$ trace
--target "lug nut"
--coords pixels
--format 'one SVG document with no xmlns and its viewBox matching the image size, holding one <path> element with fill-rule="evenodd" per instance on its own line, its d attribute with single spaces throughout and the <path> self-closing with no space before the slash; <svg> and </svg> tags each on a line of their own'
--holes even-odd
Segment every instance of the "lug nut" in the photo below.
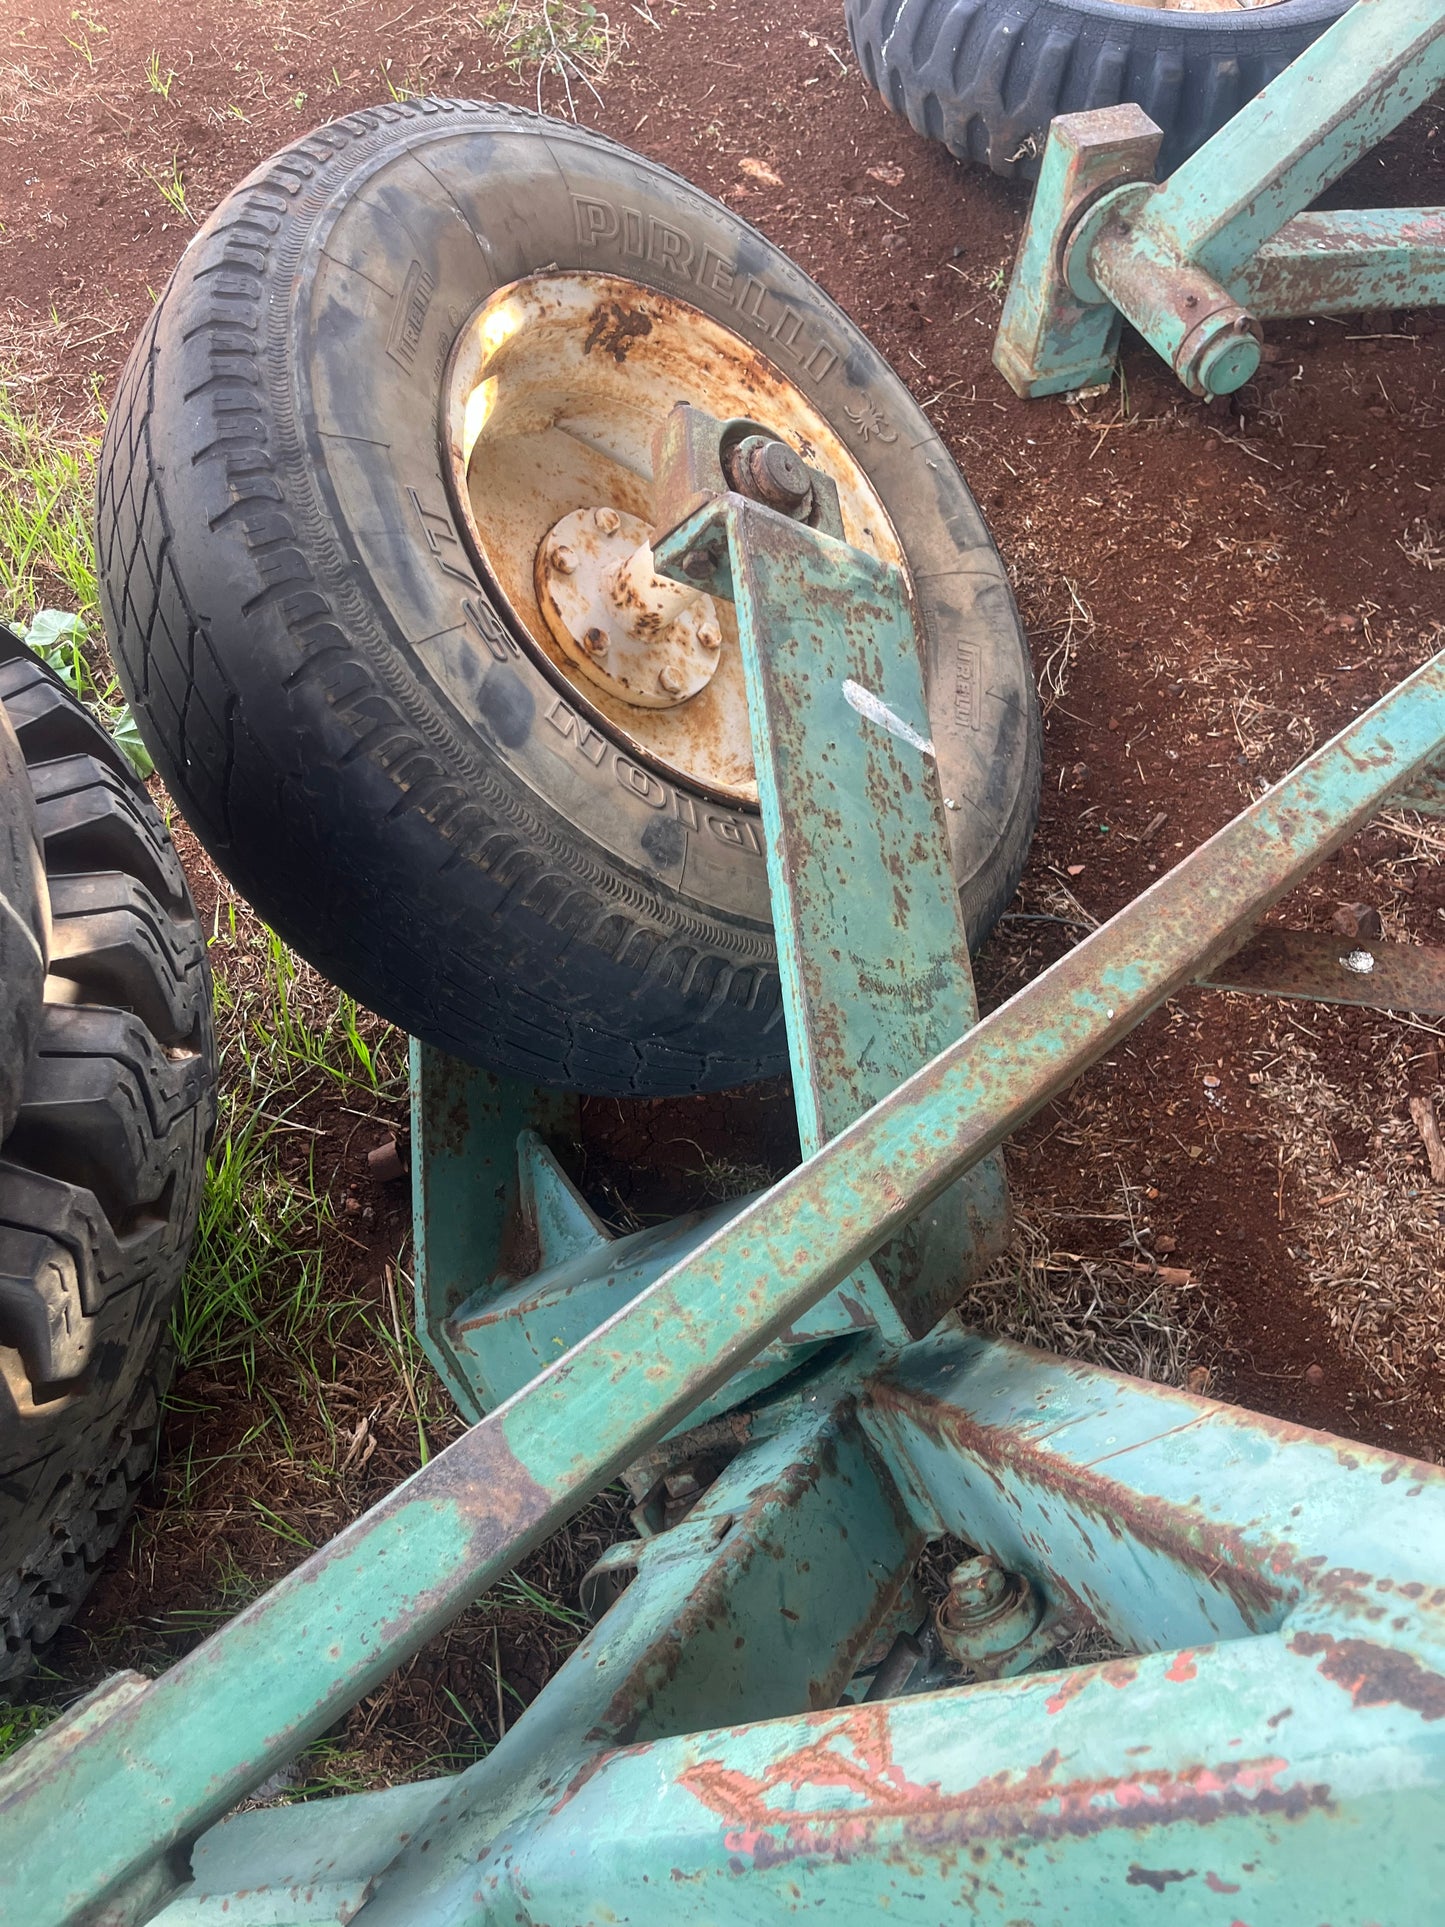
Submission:
<svg viewBox="0 0 1445 1927">
<path fill-rule="evenodd" d="M 560 574 L 572 575 L 578 567 L 578 558 L 574 550 L 564 544 L 558 544 L 553 547 L 551 554 L 552 565 Z"/>
<path fill-rule="evenodd" d="M 697 631 L 697 638 L 702 647 L 709 652 L 715 652 L 720 649 L 722 640 L 721 632 L 712 624 L 705 624 Z"/>
<path fill-rule="evenodd" d="M 607 653 L 609 642 L 607 634 L 598 626 L 588 628 L 583 639 L 584 647 L 591 656 L 599 657 Z"/>
<path fill-rule="evenodd" d="M 681 694 L 684 687 L 684 679 L 678 670 L 671 664 L 662 668 L 658 676 L 658 686 L 666 694 L 675 696 Z"/>
<path fill-rule="evenodd" d="M 605 535 L 616 534 L 620 525 L 620 518 L 617 511 L 609 507 L 598 507 L 594 513 L 594 523 L 598 530 Z"/>
</svg>

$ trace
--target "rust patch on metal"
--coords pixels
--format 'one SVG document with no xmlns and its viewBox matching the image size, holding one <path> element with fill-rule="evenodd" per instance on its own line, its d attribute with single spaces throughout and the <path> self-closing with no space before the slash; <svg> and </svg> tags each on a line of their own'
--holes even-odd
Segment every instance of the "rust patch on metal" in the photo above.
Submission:
<svg viewBox="0 0 1445 1927">
<path fill-rule="evenodd" d="M 410 1505 L 454 1505 L 467 1530 L 466 1556 L 445 1579 L 412 1595 L 406 1611 L 378 1623 L 377 1645 L 397 1647 L 397 1665 L 435 1629 L 463 1609 L 467 1579 L 490 1564 L 499 1553 L 511 1553 L 511 1564 L 524 1555 L 555 1508 L 555 1497 L 535 1480 L 512 1451 L 495 1419 L 484 1421 L 445 1450 L 424 1470 L 425 1496 L 416 1496 L 415 1485 L 405 1485 L 358 1522 L 357 1533 L 393 1512 L 403 1519 Z M 345 1557 L 352 1549 L 345 1533 L 300 1568 L 299 1576 L 320 1580 L 334 1552 Z"/>
<path fill-rule="evenodd" d="M 1171 1869 L 1148 1869 L 1137 1863 L 1131 1863 L 1126 1876 L 1126 1884 L 1133 1886 L 1146 1886 L 1158 1893 L 1163 1893 L 1169 1885 L 1195 1877 L 1196 1870 L 1192 1868 L 1187 1870 Z"/>
<path fill-rule="evenodd" d="M 891 1708 L 884 1702 L 817 1721 L 814 1737 L 754 1776 L 719 1758 L 700 1761 L 681 1774 L 680 1783 L 724 1822 L 726 1851 L 751 1857 L 758 1866 L 816 1857 L 838 1860 L 877 1854 L 879 1825 L 903 1823 L 909 1851 L 955 1852 L 964 1844 L 994 1840 L 1075 1838 L 1173 1823 L 1206 1824 L 1225 1817 L 1261 1813 L 1291 1820 L 1332 1804 L 1325 1784 L 1277 1785 L 1289 1762 L 1279 1756 L 1194 1767 L 1180 1774 L 1158 1769 L 1127 1778 L 1057 1781 L 1060 1753 L 1052 1748 L 1022 1773 L 1000 1772 L 954 1794 L 912 1779 L 892 1755 Z M 862 1803 L 832 1813 L 786 1800 L 799 1789 L 833 1788 Z"/>
<path fill-rule="evenodd" d="M 426 1069 L 426 1102 L 420 1107 L 425 1155 L 461 1156 L 464 1152 L 470 1132 L 469 1087 L 475 1074 L 470 1068 L 439 1052 L 432 1055 Z"/>
<path fill-rule="evenodd" d="M 603 301 L 595 310 L 589 331 L 584 341 L 583 352 L 590 355 L 597 348 L 609 355 L 619 365 L 624 363 L 630 350 L 638 340 L 651 334 L 653 325 L 651 318 L 643 309 L 627 309 L 618 301 Z"/>
<path fill-rule="evenodd" d="M 1289 1642 L 1291 1650 L 1305 1657 L 1319 1657 L 1321 1674 L 1348 1692 L 1356 1708 L 1397 1704 L 1418 1713 L 1427 1723 L 1445 1717 L 1445 1676 L 1430 1670 L 1407 1653 L 1358 1638 L 1336 1638 L 1328 1634 L 1300 1631 Z"/>
</svg>

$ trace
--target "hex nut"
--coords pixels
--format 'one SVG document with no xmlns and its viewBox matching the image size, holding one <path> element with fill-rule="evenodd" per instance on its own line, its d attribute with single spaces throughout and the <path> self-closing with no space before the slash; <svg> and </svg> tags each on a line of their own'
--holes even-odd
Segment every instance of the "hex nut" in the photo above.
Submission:
<svg viewBox="0 0 1445 1927">
<path fill-rule="evenodd" d="M 557 544 L 552 548 L 550 558 L 553 567 L 561 574 L 572 575 L 578 567 L 578 558 L 574 550 L 563 544 Z"/>
<path fill-rule="evenodd" d="M 620 526 L 620 517 L 615 509 L 604 506 L 596 509 L 594 513 L 594 522 L 599 531 L 606 535 L 615 534 Z"/>
<path fill-rule="evenodd" d="M 677 669 L 669 664 L 661 669 L 658 676 L 658 686 L 665 693 L 671 695 L 680 695 L 684 687 L 684 679 Z"/>
<path fill-rule="evenodd" d="M 594 625 L 586 630 L 583 640 L 588 653 L 596 657 L 606 654 L 609 646 L 609 639 L 605 631 Z"/>
<path fill-rule="evenodd" d="M 709 652 L 715 652 L 720 649 L 722 641 L 721 633 L 713 624 L 704 624 L 697 630 L 697 639 L 701 646 Z"/>
</svg>

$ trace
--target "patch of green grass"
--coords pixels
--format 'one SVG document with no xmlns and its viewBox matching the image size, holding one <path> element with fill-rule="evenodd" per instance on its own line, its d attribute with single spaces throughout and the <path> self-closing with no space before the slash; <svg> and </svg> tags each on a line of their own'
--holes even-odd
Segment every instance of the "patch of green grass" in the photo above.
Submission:
<svg viewBox="0 0 1445 1927">
<path fill-rule="evenodd" d="M 589 0 L 500 0 L 481 22 L 501 47 L 505 64 L 517 73 L 535 70 L 538 107 L 542 107 L 543 81 L 549 74 L 561 81 L 568 116 L 576 120 L 576 104 L 571 81 L 577 80 L 602 104 L 594 82 L 601 79 L 621 43 L 608 16 Z"/>
<path fill-rule="evenodd" d="M 62 1709 L 57 1705 L 46 1703 L 18 1703 L 0 1702 L 0 1759 L 3 1759 L 51 1723 Z"/>
<path fill-rule="evenodd" d="M 92 472 L 100 437 L 94 431 L 62 432 L 57 424 L 25 409 L 10 384 L 0 377 L 0 611 L 24 623 L 50 601 L 62 601 L 89 630 L 98 623 L 99 609 L 91 521 Z"/>
<path fill-rule="evenodd" d="M 6 383 L 0 379 L 0 617 L 12 621 L 23 638 L 110 730 L 142 777 L 153 769 L 99 633 L 100 612 L 91 523 L 92 475 L 100 438 L 93 433 L 65 434 L 54 423 L 24 409 Z M 52 596 L 64 602 L 64 607 L 47 606 Z"/>
<path fill-rule="evenodd" d="M 238 1362 L 248 1391 L 255 1392 L 258 1349 L 264 1337 L 283 1342 L 296 1334 L 315 1312 L 321 1289 L 322 1234 L 331 1208 L 309 1180 L 284 1171 L 276 1155 L 278 1134 L 287 1128 L 284 1119 L 274 1127 L 260 1111 L 248 1107 L 246 1086 L 227 1078 L 220 1095 L 221 1119 L 207 1168 L 207 1180 L 196 1240 L 175 1316 L 174 1333 L 182 1365 L 216 1368 Z M 284 1292 L 274 1289 L 280 1275 L 286 1278 Z"/>
<path fill-rule="evenodd" d="M 162 75 L 159 52 L 153 49 L 146 63 L 145 71 L 147 83 L 151 92 L 163 99 L 169 100 L 171 88 L 177 76 L 174 69 L 168 69 Z"/>
<path fill-rule="evenodd" d="M 249 1392 L 258 1390 L 261 1353 L 284 1351 L 319 1379 L 328 1375 L 310 1354 L 340 1324 L 359 1318 L 370 1325 L 372 1308 L 324 1293 L 323 1257 L 335 1209 L 315 1177 L 316 1128 L 299 1114 L 327 1087 L 361 1103 L 401 1099 L 405 1089 L 404 1045 L 397 1034 L 362 1015 L 353 999 L 329 986 L 298 961 L 275 934 L 243 915 L 232 901 L 211 944 L 221 1056 L 220 1112 L 195 1246 L 175 1318 L 174 1330 L 182 1365 L 238 1368 Z M 383 1346 L 403 1348 L 407 1327 L 376 1332 Z"/>
<path fill-rule="evenodd" d="M 169 173 L 163 176 L 152 173 L 149 177 L 168 206 L 192 225 L 196 225 L 196 218 L 188 205 L 185 186 L 178 160 L 178 151 L 173 151 Z"/>
</svg>

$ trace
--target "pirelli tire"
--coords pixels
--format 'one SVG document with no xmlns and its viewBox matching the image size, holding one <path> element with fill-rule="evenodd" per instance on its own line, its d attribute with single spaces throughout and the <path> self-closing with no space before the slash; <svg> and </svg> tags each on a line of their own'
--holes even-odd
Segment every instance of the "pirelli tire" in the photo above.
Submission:
<svg viewBox="0 0 1445 1927">
<path fill-rule="evenodd" d="M 1049 123 L 1056 115 L 1136 102 L 1163 131 L 1159 170 L 1166 175 L 1213 135 L 1345 10 L 1350 0 L 1275 0 L 1270 4 L 1192 10 L 1138 0 L 844 0 L 849 36 L 863 72 L 894 112 L 962 160 L 980 163 L 998 175 L 1034 178 Z"/>
<path fill-rule="evenodd" d="M 421 99 L 356 113 L 313 132 L 262 166 L 220 206 L 187 248 L 127 366 L 110 414 L 98 481 L 99 557 L 107 626 L 122 678 L 163 778 L 218 865 L 290 944 L 375 1011 L 455 1056 L 536 1081 L 595 1093 L 674 1094 L 738 1085 L 785 1069 L 786 1049 L 757 808 L 671 777 L 626 744 L 544 654 L 499 595 L 457 501 L 438 406 L 462 328 L 493 295 L 540 274 L 619 277 L 646 303 L 685 302 L 775 364 L 837 432 L 896 525 L 919 599 L 942 771 L 957 791 L 955 862 L 971 937 L 981 939 L 1013 893 L 1036 817 L 1040 734 L 1027 648 L 998 552 L 951 458 L 901 382 L 825 294 L 745 222 L 678 178 L 584 130 L 495 105 Z M 602 347 L 620 358 L 629 341 L 613 332 Z"/>
<path fill-rule="evenodd" d="M 168 1323 L 195 1229 L 215 1104 L 215 1062 L 206 946 L 178 860 L 160 817 L 115 745 L 60 684 L 9 632 L 0 628 L 0 739 L 18 743 L 43 865 L 49 972 L 13 1121 L 0 1147 L 0 1681 L 14 1678 L 80 1605 L 153 1463 L 161 1402 L 170 1366 Z"/>
</svg>

